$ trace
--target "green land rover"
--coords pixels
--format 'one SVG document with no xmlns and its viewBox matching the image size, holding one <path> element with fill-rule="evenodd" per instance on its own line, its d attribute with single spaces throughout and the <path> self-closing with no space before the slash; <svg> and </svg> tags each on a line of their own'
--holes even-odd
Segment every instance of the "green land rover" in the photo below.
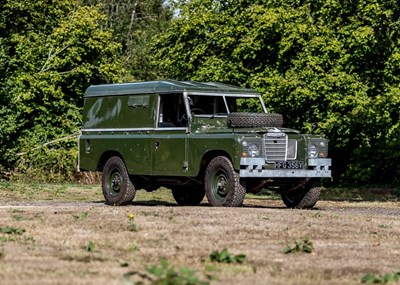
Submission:
<svg viewBox="0 0 400 285">
<path fill-rule="evenodd" d="M 312 208 L 318 200 L 320 193 L 320 180 L 331 176 L 331 161 L 328 157 L 328 141 L 319 135 L 301 134 L 295 130 L 283 127 L 282 114 L 268 113 L 260 94 L 253 90 L 212 82 L 207 83 L 163 80 L 155 81 L 89 86 L 84 95 L 83 125 L 79 139 L 79 155 L 78 168 L 82 171 L 102 171 L 102 190 L 107 204 L 120 205 L 132 203 L 137 189 L 153 191 L 161 187 L 171 188 L 173 197 L 179 205 L 197 205 L 206 197 L 212 206 L 241 206 L 247 193 L 257 193 L 264 189 L 271 189 L 280 194 L 286 206 L 292 208 Z"/>
</svg>

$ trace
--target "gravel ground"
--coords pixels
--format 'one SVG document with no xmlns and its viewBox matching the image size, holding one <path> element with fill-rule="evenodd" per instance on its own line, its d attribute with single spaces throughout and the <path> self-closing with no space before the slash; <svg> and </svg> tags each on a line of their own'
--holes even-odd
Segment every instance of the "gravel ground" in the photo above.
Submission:
<svg viewBox="0 0 400 285">
<path fill-rule="evenodd" d="M 210 207 L 205 200 L 199 207 L 180 207 L 170 200 L 150 200 L 139 195 L 132 205 L 121 207 L 106 206 L 99 195 L 76 202 L 63 199 L 71 193 L 61 191 L 61 198 L 36 201 L 33 196 L 29 199 L 12 199 L 11 192 L 0 192 L 0 228 L 23 229 L 22 233 L 0 233 L 0 284 L 133 284 L 137 281 L 149 284 L 159 277 L 149 273 L 146 268 L 158 264 L 164 258 L 178 273 L 180 268 L 189 268 L 196 273 L 195 279 L 215 284 L 359 284 L 362 277 L 370 271 L 377 276 L 400 271 L 400 203 L 395 201 L 381 202 L 319 201 L 313 210 L 286 209 L 281 201 L 270 199 L 246 199 L 243 208 L 224 208 Z M 215 250 L 220 251 L 225 247 L 231 255 L 245 254 L 245 261 L 241 264 L 228 264 L 211 262 L 209 255 Z M 307 239 L 312 242 L 312 253 L 306 253 L 301 251 L 291 254 L 284 253 L 285 246 L 294 247 L 296 241 L 301 244 Z M 91 242 L 94 248 L 87 249 Z"/>
</svg>

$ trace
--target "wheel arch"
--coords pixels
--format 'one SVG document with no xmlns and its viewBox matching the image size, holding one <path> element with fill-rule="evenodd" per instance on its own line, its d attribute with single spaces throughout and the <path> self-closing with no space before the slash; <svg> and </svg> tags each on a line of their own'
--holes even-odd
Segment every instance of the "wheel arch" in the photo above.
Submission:
<svg viewBox="0 0 400 285">
<path fill-rule="evenodd" d="M 210 150 L 204 154 L 201 160 L 199 170 L 198 177 L 204 177 L 205 172 L 208 165 L 212 159 L 218 156 L 224 156 L 228 158 L 232 163 L 233 164 L 235 169 L 237 170 L 230 154 L 227 152 L 223 150 Z"/>
<path fill-rule="evenodd" d="M 109 150 L 111 151 L 107 151 L 102 154 L 98 162 L 96 167 L 96 171 L 102 172 L 105 164 L 110 158 L 116 156 L 122 159 L 122 160 L 125 164 L 125 160 L 124 160 L 122 155 L 117 151 L 113 150 Z"/>
</svg>

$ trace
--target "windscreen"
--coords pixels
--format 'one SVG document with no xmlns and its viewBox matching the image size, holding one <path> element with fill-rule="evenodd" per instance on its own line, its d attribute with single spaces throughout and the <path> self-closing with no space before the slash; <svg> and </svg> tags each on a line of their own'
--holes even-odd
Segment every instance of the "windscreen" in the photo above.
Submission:
<svg viewBox="0 0 400 285">
<path fill-rule="evenodd" d="M 233 112 L 245 112 L 262 113 L 264 112 L 262 104 L 259 97 L 230 96 L 207 95 L 192 95 L 188 96 L 191 113 L 197 115 L 219 115 L 223 116 Z"/>
</svg>

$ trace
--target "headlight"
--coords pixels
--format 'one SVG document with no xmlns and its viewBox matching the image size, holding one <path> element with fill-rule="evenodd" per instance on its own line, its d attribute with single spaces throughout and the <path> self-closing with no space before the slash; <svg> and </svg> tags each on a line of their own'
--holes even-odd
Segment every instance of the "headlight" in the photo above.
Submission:
<svg viewBox="0 0 400 285">
<path fill-rule="evenodd" d="M 250 144 L 247 149 L 247 151 L 250 157 L 257 157 L 261 154 L 260 153 L 259 149 L 256 144 Z"/>
<path fill-rule="evenodd" d="M 242 155 L 242 157 L 260 157 L 261 153 L 261 146 L 255 142 L 254 141 L 250 142 L 244 141 L 242 143 L 243 150 Z"/>
<path fill-rule="evenodd" d="M 308 147 L 308 157 L 311 158 L 316 158 L 318 157 L 318 153 L 317 148 L 315 145 L 311 144 Z"/>
<path fill-rule="evenodd" d="M 328 157 L 328 141 L 325 139 L 321 138 L 317 139 L 313 138 L 314 139 L 311 139 L 308 145 L 308 157 L 311 158 L 324 158 Z"/>
</svg>

